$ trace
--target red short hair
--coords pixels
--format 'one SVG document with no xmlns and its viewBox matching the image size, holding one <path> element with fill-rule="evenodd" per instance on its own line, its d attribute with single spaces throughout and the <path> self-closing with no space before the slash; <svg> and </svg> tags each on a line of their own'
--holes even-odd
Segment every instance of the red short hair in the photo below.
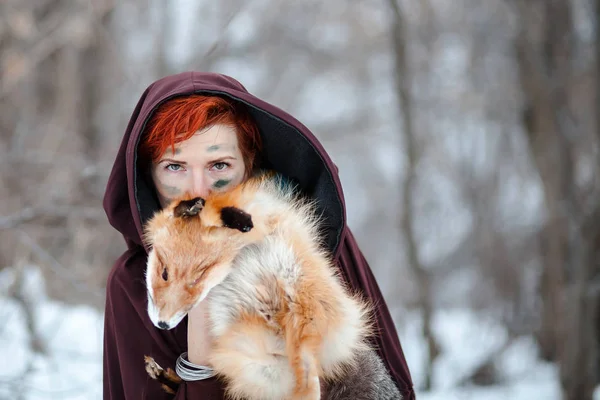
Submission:
<svg viewBox="0 0 600 400">
<path fill-rule="evenodd" d="M 170 146 L 174 152 L 175 145 L 188 139 L 196 132 L 216 124 L 224 124 L 236 128 L 238 144 L 243 157 L 246 169 L 246 173 L 250 173 L 255 166 L 261 147 L 261 139 L 258 127 L 245 106 L 238 102 L 221 97 L 200 95 L 195 94 L 175 98 L 167 101 L 156 110 L 149 123 L 140 145 L 141 155 L 144 160 L 158 161 Z"/>
</svg>

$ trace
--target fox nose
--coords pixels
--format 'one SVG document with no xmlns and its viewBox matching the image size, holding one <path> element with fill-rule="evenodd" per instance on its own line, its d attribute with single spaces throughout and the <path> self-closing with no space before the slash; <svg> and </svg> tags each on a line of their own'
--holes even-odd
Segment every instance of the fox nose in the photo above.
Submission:
<svg viewBox="0 0 600 400">
<path fill-rule="evenodd" d="M 167 323 L 163 321 L 159 321 L 158 324 L 158 326 L 159 328 L 165 330 L 163 329 L 168 329 L 168 327 L 169 327 Z"/>
</svg>

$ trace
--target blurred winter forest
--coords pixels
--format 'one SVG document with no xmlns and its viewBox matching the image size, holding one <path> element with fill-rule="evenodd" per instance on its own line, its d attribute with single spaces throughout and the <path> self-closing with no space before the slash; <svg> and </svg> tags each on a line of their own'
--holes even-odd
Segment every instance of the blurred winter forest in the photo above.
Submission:
<svg viewBox="0 0 600 400">
<path fill-rule="evenodd" d="M 108 225 L 101 203 L 109 172 L 129 117 L 141 93 L 155 78 L 186 70 L 215 71 L 234 76 L 250 91 L 296 116 L 316 134 L 339 167 L 348 205 L 348 221 L 379 281 L 397 325 L 419 399 L 592 399 L 600 381 L 599 327 L 600 173 L 600 0 L 196 0 L 3 0 L 0 4 L 0 164 L 0 359 L 0 398 L 47 399 L 101 398 L 102 317 L 107 273 L 124 248 L 122 237 Z"/>
</svg>

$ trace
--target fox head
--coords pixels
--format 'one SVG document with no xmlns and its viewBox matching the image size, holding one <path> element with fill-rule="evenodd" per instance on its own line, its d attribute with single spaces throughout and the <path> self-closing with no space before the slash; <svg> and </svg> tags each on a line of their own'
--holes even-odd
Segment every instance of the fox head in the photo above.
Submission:
<svg viewBox="0 0 600 400">
<path fill-rule="evenodd" d="M 252 219 L 250 215 L 235 207 L 223 207 L 204 210 L 205 202 L 201 197 L 187 200 L 175 201 L 158 213 L 146 224 L 144 239 L 151 249 L 148 256 L 146 275 L 148 302 L 148 314 L 154 325 L 162 329 L 170 329 L 176 326 L 190 310 L 204 299 L 211 289 L 223 281 L 230 271 L 233 260 L 241 248 L 248 243 L 245 237 L 253 227 Z"/>
</svg>

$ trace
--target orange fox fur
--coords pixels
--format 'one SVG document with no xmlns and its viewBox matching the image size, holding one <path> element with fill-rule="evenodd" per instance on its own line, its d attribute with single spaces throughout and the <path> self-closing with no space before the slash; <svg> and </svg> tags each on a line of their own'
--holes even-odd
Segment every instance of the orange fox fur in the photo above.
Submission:
<svg viewBox="0 0 600 400">
<path fill-rule="evenodd" d="M 219 376 L 225 379 L 229 396 L 238 399 L 320 399 L 320 379 L 335 379 L 342 376 L 346 368 L 352 366 L 357 352 L 367 349 L 366 338 L 369 332 L 368 307 L 358 296 L 350 293 L 343 284 L 332 261 L 320 244 L 313 204 L 298 199 L 289 188 L 274 174 L 262 174 L 251 179 L 229 192 L 212 194 L 206 199 L 185 199 L 176 201 L 153 217 L 146 226 L 145 239 L 151 247 L 147 264 L 148 312 L 153 324 L 165 330 L 177 325 L 194 306 L 205 299 L 209 302 L 209 322 L 213 340 L 210 363 Z"/>
</svg>

